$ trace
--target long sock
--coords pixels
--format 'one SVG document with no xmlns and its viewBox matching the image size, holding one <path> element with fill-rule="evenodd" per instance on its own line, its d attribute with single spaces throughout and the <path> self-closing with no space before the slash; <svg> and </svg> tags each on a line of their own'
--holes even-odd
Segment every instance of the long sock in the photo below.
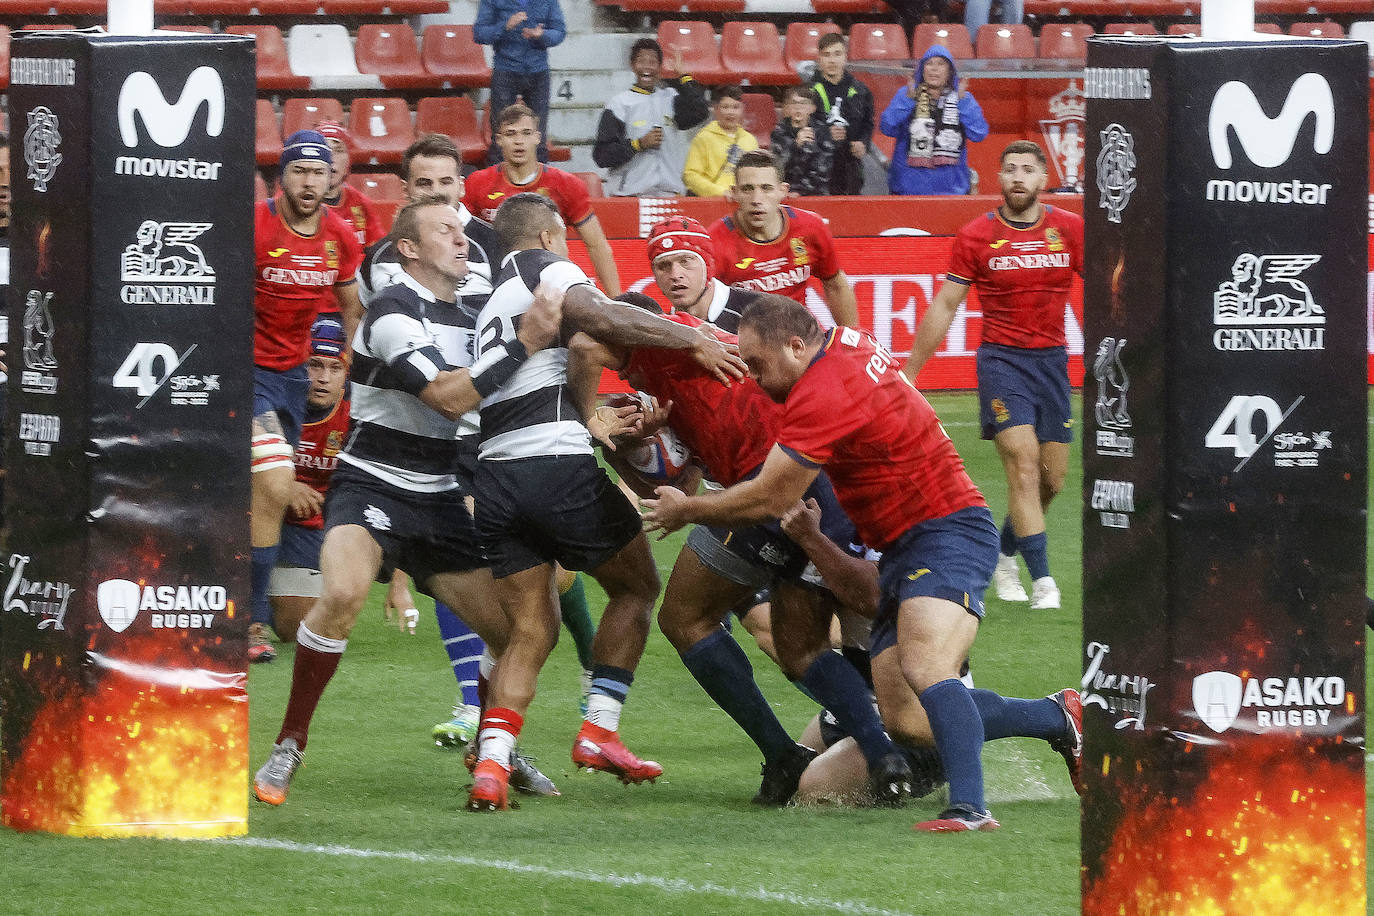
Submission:
<svg viewBox="0 0 1374 916">
<path fill-rule="evenodd" d="M 1010 515 L 1007 515 L 1000 530 L 1000 551 L 1003 556 L 1014 556 L 1017 551 L 1017 540 Z"/>
<path fill-rule="evenodd" d="M 462 704 L 469 706 L 481 706 L 477 688 L 480 663 L 485 646 L 481 638 L 471 631 L 463 621 L 444 603 L 435 601 L 435 610 L 439 631 L 460 689 Z"/>
<path fill-rule="evenodd" d="M 1047 740 L 1064 736 L 1067 726 L 1064 712 L 1055 701 L 1049 698 L 1034 699 L 1007 698 L 986 689 L 969 690 L 983 723 L 985 742 L 1008 737 L 1027 737 Z"/>
<path fill-rule="evenodd" d="M 300 749 L 305 749 L 310 723 L 326 686 L 336 671 L 348 640 L 322 637 L 314 633 L 302 622 L 297 630 L 297 647 L 295 656 L 291 689 L 281 730 L 277 738 L 277 744 L 288 737 L 295 738 Z"/>
<path fill-rule="evenodd" d="M 279 550 L 279 544 L 266 547 L 253 547 L 251 553 L 251 622 L 268 624 L 272 623 L 272 613 L 269 595 L 269 585 L 272 572 L 275 566 Z"/>
<path fill-rule="evenodd" d="M 757 746 L 768 761 L 774 759 L 796 746 L 755 683 L 751 662 L 743 650 L 724 628 L 718 628 L 680 655 L 684 665 L 716 704 L 731 717 Z"/>
<path fill-rule="evenodd" d="M 824 651 L 810 665 L 801 680 L 811 694 L 830 711 L 842 729 L 854 738 L 869 765 L 873 765 L 884 756 L 897 750 L 885 731 L 873 705 L 869 691 L 858 671 L 842 656 L 831 651 Z"/>
<path fill-rule="evenodd" d="M 585 670 L 590 670 L 594 667 L 593 648 L 595 628 L 590 616 L 581 574 L 577 574 L 573 579 L 570 587 L 559 595 L 560 611 L 563 624 L 573 638 L 581 667 Z"/>
<path fill-rule="evenodd" d="M 981 750 L 984 739 L 982 720 L 967 688 L 957 679 L 949 678 L 927 688 L 919 697 L 926 712 L 949 784 L 950 805 L 967 804 L 981 812 L 986 810 L 984 798 Z"/>
<path fill-rule="evenodd" d="M 1017 539 L 1017 548 L 1024 558 L 1032 580 L 1042 578 L 1049 575 L 1049 566 L 1047 540 L 1047 536 L 1045 532 Z"/>
<path fill-rule="evenodd" d="M 511 709 L 500 707 L 495 707 L 484 712 L 479 729 L 479 761 L 493 759 L 509 771 L 516 741 L 523 726 L 523 717 Z"/>
<path fill-rule="evenodd" d="M 593 669 L 593 682 L 588 702 L 586 721 L 612 732 L 617 731 L 622 709 L 634 677 L 632 672 L 613 666 L 597 664 Z"/>
<path fill-rule="evenodd" d="M 873 684 L 871 662 L 871 656 L 868 649 L 856 646 L 841 646 L 840 652 L 843 657 L 847 659 L 864 680 L 866 685 L 871 689 Z"/>
</svg>

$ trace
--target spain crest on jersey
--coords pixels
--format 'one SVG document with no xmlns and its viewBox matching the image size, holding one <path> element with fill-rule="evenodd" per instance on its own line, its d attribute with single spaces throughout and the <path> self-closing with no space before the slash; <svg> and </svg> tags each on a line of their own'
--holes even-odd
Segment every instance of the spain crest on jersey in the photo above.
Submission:
<svg viewBox="0 0 1374 916">
<path fill-rule="evenodd" d="M 1054 227 L 1048 227 L 1045 231 L 1045 237 L 1049 250 L 1058 252 L 1064 250 L 1064 244 L 1062 235 L 1058 229 Z"/>
<path fill-rule="evenodd" d="M 339 254 L 337 242 L 333 240 L 325 240 L 324 245 L 327 266 L 334 269 L 339 268 Z"/>
<path fill-rule="evenodd" d="M 810 259 L 808 251 L 803 240 L 799 238 L 792 238 L 789 240 L 794 265 L 801 265 L 808 264 Z"/>
<path fill-rule="evenodd" d="M 323 454 L 328 457 L 336 456 L 342 448 L 343 433 L 337 429 L 328 434 L 323 450 Z"/>
<path fill-rule="evenodd" d="M 367 223 L 366 213 L 363 207 L 356 205 L 351 205 L 350 208 L 352 216 L 352 221 L 355 227 L 360 230 L 366 229 Z"/>
</svg>

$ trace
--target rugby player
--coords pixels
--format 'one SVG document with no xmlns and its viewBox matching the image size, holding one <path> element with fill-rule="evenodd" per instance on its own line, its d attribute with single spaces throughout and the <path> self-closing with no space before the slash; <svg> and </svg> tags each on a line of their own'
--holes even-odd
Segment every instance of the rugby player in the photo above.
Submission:
<svg viewBox="0 0 1374 916">
<path fill-rule="evenodd" d="M 559 345 L 523 364 L 498 390 L 484 392 L 481 410 L 481 441 L 476 481 L 478 526 L 502 603 L 512 626 L 508 647 L 493 673 L 479 735 L 479 751 L 469 803 L 471 810 L 495 810 L 507 807 L 508 758 L 534 693 L 538 673 L 557 639 L 558 619 L 553 606 L 554 564 L 591 573 L 609 595 L 594 643 L 595 664 L 588 710 L 571 752 L 576 765 L 610 772 L 631 783 L 661 776 L 662 767 L 631 754 L 618 735 L 621 710 L 646 641 L 660 581 L 636 511 L 594 459 L 589 436 L 568 386 L 567 348 Z M 579 330 L 607 343 L 686 350 L 724 385 L 741 376 L 743 366 L 731 350 L 712 337 L 606 298 L 567 257 L 566 228 L 553 202 L 541 194 L 521 193 L 508 198 L 496 214 L 495 227 L 506 255 L 494 291 L 479 319 L 479 365 L 505 365 L 520 352 L 514 338 L 541 283 L 564 293 L 564 340 Z"/>
<path fill-rule="evenodd" d="M 1082 274 L 1084 220 L 1076 214 L 1038 202 L 1047 181 L 1046 158 L 1038 143 L 1018 139 L 1003 149 L 999 179 L 1004 204 L 959 229 L 947 278 L 919 324 L 912 351 L 903 371 L 912 381 L 943 340 L 970 287 L 977 287 L 983 318 L 977 361 L 982 436 L 994 440 L 1008 483 L 1009 513 L 1000 531 L 1000 549 L 994 580 L 997 597 L 1009 601 L 1029 601 L 1032 609 L 1058 609 L 1061 605 L 1060 590 L 1050 573 L 1045 511 L 1063 486 L 1073 434 L 1065 339 L 1065 311 L 1075 274 Z M 1019 577 L 1015 554 L 1023 556 L 1033 582 L 1029 597 Z"/>
<path fill-rule="evenodd" d="M 276 656 L 266 634 L 272 615 L 267 589 L 276 562 L 282 525 L 295 477 L 293 449 L 299 438 L 308 387 L 305 365 L 309 356 L 310 328 L 321 312 L 339 310 L 346 337 L 350 339 L 362 310 L 354 282 L 362 253 L 353 229 L 322 204 L 328 183 L 331 155 L 323 137 L 315 131 L 298 131 L 288 139 L 280 158 L 280 191 L 276 197 L 255 205 L 255 282 L 254 395 L 252 445 L 252 598 L 249 659 L 254 662 L 270 661 Z"/>
<path fill-rule="evenodd" d="M 315 126 L 315 130 L 325 138 L 331 152 L 330 183 L 325 193 L 325 203 L 354 228 L 359 242 L 365 247 L 374 244 L 387 233 L 379 208 L 363 193 L 346 182 L 351 172 L 352 138 L 342 125 L 332 121 L 324 121 Z"/>
<path fill-rule="evenodd" d="M 739 346 L 753 379 L 784 408 L 776 442 L 758 475 L 723 490 L 689 497 L 670 487 L 659 487 L 657 499 L 645 500 L 647 523 L 669 532 L 691 522 L 724 525 L 755 524 L 781 516 L 796 503 L 823 468 L 829 474 L 841 505 L 858 530 L 863 543 L 881 551 L 879 602 L 870 638 L 876 683 L 882 682 L 881 668 L 905 680 L 920 700 L 950 785 L 950 806 L 937 818 L 916 824 L 917 829 L 933 831 L 987 830 L 999 826 L 984 804 L 981 760 L 984 726 L 975 701 L 959 676 L 983 615 L 982 596 L 997 561 L 997 530 L 984 501 L 930 406 L 871 335 L 850 327 L 822 331 L 813 316 L 796 301 L 769 295 L 750 306 L 741 318 Z"/>
<path fill-rule="evenodd" d="M 742 154 L 735 170 L 735 182 L 728 195 L 737 207 L 733 215 L 718 219 L 709 229 L 715 247 L 715 276 L 728 285 L 787 296 L 804 305 L 812 276 L 820 280 L 823 297 L 836 326 L 858 327 L 857 305 L 852 287 L 839 265 L 831 232 L 817 213 L 781 204 L 788 191 L 778 159 L 765 149 Z"/>
<path fill-rule="evenodd" d="M 420 588 L 456 608 L 489 645 L 503 649 L 508 627 L 500 606 L 491 599 L 490 575 L 465 500 L 465 487 L 457 473 L 459 418 L 519 367 L 525 358 L 555 341 L 559 328 L 562 293 L 542 286 L 533 291 L 518 334 L 514 335 L 502 359 L 473 362 L 456 328 L 457 284 L 467 270 L 467 247 L 456 210 L 443 199 L 426 198 L 408 204 L 398 214 L 393 232 L 404 269 L 400 280 L 373 300 L 356 338 L 351 373 L 353 426 L 325 503 L 325 538 L 321 554 L 323 593 L 299 626 L 291 692 L 281 730 L 269 760 L 255 773 L 254 794 L 267 804 L 281 804 L 306 746 L 311 716 L 337 667 L 373 579 L 398 567 L 409 570 Z"/>
<path fill-rule="evenodd" d="M 493 126 L 494 139 L 502 151 L 503 161 L 472 174 L 467 178 L 464 202 L 471 211 L 483 219 L 492 221 L 498 209 L 506 199 L 518 193 L 531 192 L 543 194 L 554 202 L 566 225 L 574 227 L 585 245 L 601 287 L 609 297 L 619 295 L 621 288 L 613 254 L 596 214 L 592 210 L 587 186 L 574 175 L 539 162 L 535 154 L 541 136 L 535 114 L 529 107 L 518 103 L 504 108 Z"/>
</svg>

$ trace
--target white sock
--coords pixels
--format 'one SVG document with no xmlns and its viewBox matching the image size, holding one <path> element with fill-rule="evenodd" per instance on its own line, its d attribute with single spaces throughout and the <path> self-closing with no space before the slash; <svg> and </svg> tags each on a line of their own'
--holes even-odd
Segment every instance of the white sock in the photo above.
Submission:
<svg viewBox="0 0 1374 916">
<path fill-rule="evenodd" d="M 347 639 L 337 639 L 319 636 L 312 631 L 303 622 L 299 624 L 296 639 L 298 644 L 322 653 L 337 654 L 342 654 L 345 650 L 347 643 Z"/>
<path fill-rule="evenodd" d="M 511 764 L 515 743 L 515 736 L 506 729 L 496 728 L 485 728 L 480 731 L 479 738 L 479 762 L 490 759 L 495 761 L 508 770 L 511 769 Z"/>
<path fill-rule="evenodd" d="M 589 695 L 586 721 L 612 732 L 618 731 L 618 726 L 621 714 L 623 703 L 603 693 L 594 692 Z"/>
</svg>

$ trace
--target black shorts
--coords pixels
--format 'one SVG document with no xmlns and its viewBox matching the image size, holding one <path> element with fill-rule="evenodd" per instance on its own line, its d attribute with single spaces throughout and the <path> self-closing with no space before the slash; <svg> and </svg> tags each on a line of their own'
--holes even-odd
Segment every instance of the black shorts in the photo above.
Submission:
<svg viewBox="0 0 1374 916">
<path fill-rule="evenodd" d="M 361 525 L 382 548 L 383 562 L 376 581 L 387 582 L 398 567 L 408 573 L 422 592 L 430 594 L 426 581 L 435 574 L 466 571 L 488 566 L 477 537 L 473 519 L 465 506 L 463 488 L 437 493 L 418 493 L 397 488 L 371 475 L 341 463 L 331 479 L 324 510 L 326 531 L 341 525 Z"/>
<path fill-rule="evenodd" d="M 545 563 L 557 562 L 569 570 L 594 570 L 630 543 L 643 528 L 635 508 L 590 454 L 479 462 L 475 484 L 477 499 L 477 528 L 495 578 L 502 578 Z"/>
</svg>

